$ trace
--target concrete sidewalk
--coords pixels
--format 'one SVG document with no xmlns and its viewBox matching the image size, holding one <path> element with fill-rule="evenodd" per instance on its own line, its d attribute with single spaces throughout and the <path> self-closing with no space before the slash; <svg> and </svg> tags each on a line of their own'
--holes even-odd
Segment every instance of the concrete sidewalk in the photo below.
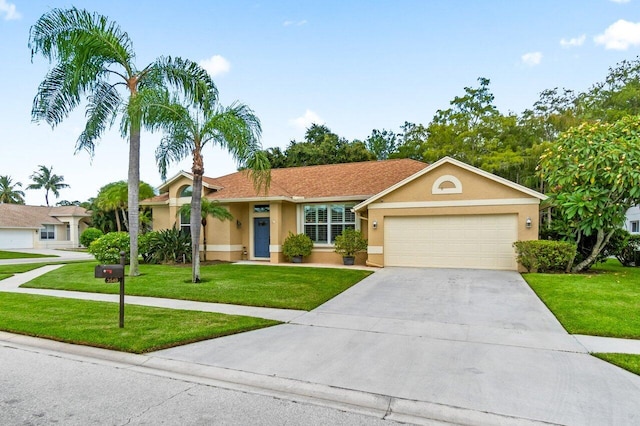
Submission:
<svg viewBox="0 0 640 426">
<path fill-rule="evenodd" d="M 49 257 L 33 258 L 5 259 L 0 259 L 0 265 L 21 264 L 37 263 L 56 262 L 91 260 L 95 260 L 94 256 L 86 252 L 66 250 L 48 249 L 13 249 L 9 251 L 15 252 L 44 255 Z"/>
</svg>

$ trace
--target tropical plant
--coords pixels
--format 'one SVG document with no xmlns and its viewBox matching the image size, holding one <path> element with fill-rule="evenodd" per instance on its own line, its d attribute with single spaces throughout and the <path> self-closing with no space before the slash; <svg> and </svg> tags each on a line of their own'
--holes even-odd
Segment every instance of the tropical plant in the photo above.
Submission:
<svg viewBox="0 0 640 426">
<path fill-rule="evenodd" d="M 32 116 L 36 121 L 45 121 L 54 128 L 76 107 L 86 100 L 86 124 L 76 143 L 76 152 L 85 148 L 92 157 L 95 144 L 106 129 L 114 124 L 118 116 L 122 116 L 120 128 L 123 137 L 129 137 L 128 199 L 130 232 L 130 276 L 139 275 L 137 246 L 139 229 L 140 134 L 150 105 L 155 104 L 159 93 L 166 91 L 166 84 L 178 87 L 189 101 L 200 99 L 202 95 L 216 89 L 213 82 L 207 73 L 194 62 L 178 58 L 162 57 L 140 69 L 134 65 L 135 55 L 129 35 L 114 22 L 102 15 L 73 7 L 69 9 L 53 9 L 41 16 L 31 28 L 28 43 L 33 56 L 40 55 L 52 62 L 53 66 L 40 84 L 33 103 Z"/>
<path fill-rule="evenodd" d="M 360 231 L 350 228 L 345 228 L 342 234 L 337 236 L 334 243 L 334 251 L 344 257 L 354 257 L 356 253 L 364 251 L 367 249 L 368 243 Z"/>
<path fill-rule="evenodd" d="M 90 227 L 82 232 L 80 236 L 80 243 L 85 247 L 89 247 L 91 243 L 104 235 L 102 231 L 96 228 Z"/>
<path fill-rule="evenodd" d="M 252 179 L 257 190 L 266 189 L 270 178 L 270 166 L 265 154 L 261 149 L 260 140 L 261 128 L 259 120 L 252 110 L 247 106 L 237 102 L 228 107 L 223 107 L 217 103 L 217 90 L 211 90 L 201 102 L 188 107 L 183 105 L 177 97 L 171 99 L 167 96 L 163 105 L 152 110 L 149 119 L 153 130 L 163 130 L 165 135 L 156 151 L 156 159 L 162 178 L 166 178 L 168 164 L 192 156 L 193 189 L 190 212 L 201 212 L 202 180 L 204 172 L 202 151 L 206 144 L 216 145 L 230 152 L 240 166 L 246 168 Z M 193 265 L 192 270 L 192 282 L 200 282 L 200 269 L 199 250 L 201 213 L 191 214 L 190 223 Z"/>
<path fill-rule="evenodd" d="M 100 263 L 107 264 L 120 264 L 120 252 L 125 252 L 125 261 L 128 262 L 129 246 L 130 242 L 128 233 L 123 232 L 111 232 L 95 240 L 89 245 L 88 250 Z"/>
<path fill-rule="evenodd" d="M 58 199 L 59 195 L 59 189 L 68 188 L 68 184 L 64 183 L 64 177 L 59 175 L 53 174 L 53 168 L 52 166 L 48 168 L 43 165 L 39 165 L 37 171 L 33 173 L 30 177 L 33 181 L 33 184 L 28 185 L 26 189 L 45 189 L 45 197 L 46 205 L 49 206 L 49 199 L 48 197 L 50 190 Z"/>
<path fill-rule="evenodd" d="M 0 176 L 0 203 L 15 204 L 24 204 L 24 192 L 16 188 L 22 187 L 22 182 L 16 182 L 14 183 L 11 177 L 7 175 L 3 175 L 5 176 Z"/>
<path fill-rule="evenodd" d="M 209 215 L 221 221 L 233 219 L 233 215 L 226 208 L 219 206 L 217 201 L 211 201 L 205 197 L 201 201 L 201 223 L 203 231 L 203 243 L 204 249 L 203 256 L 203 260 L 206 261 L 207 243 L 207 233 L 206 228 L 208 224 L 207 219 Z M 190 216 L 191 212 L 191 204 L 183 204 L 177 213 L 180 215 Z M 197 254 L 192 253 L 192 257 Z"/>
<path fill-rule="evenodd" d="M 100 189 L 95 201 L 96 205 L 102 210 L 108 212 L 113 211 L 115 215 L 116 223 L 118 232 L 123 231 L 123 228 L 130 229 L 127 218 L 128 194 L 128 183 L 124 181 L 119 181 L 107 184 Z M 149 198 L 155 195 L 154 189 L 147 183 L 140 181 L 138 195 L 140 199 L 144 199 Z M 121 225 L 120 214 L 124 223 L 124 227 Z"/>
<path fill-rule="evenodd" d="M 283 255 L 290 260 L 295 257 L 302 257 L 310 255 L 313 248 L 313 242 L 310 237 L 305 234 L 294 234 L 290 232 L 283 242 L 282 249 Z"/>
<path fill-rule="evenodd" d="M 191 262 L 191 239 L 190 234 L 183 232 L 175 226 L 171 229 L 151 232 L 141 235 L 141 240 L 140 250 L 146 263 L 184 263 Z"/>
</svg>

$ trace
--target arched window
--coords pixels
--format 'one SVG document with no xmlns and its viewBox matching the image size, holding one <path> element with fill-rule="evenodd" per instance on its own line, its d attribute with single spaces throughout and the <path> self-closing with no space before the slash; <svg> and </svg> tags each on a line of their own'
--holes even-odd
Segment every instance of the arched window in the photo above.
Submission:
<svg viewBox="0 0 640 426">
<path fill-rule="evenodd" d="M 454 176 L 450 175 L 444 175 L 437 178 L 432 187 L 432 194 L 451 194 L 462 193 L 462 185 L 459 179 Z"/>
<path fill-rule="evenodd" d="M 191 197 L 193 192 L 193 189 L 191 185 L 183 187 L 180 191 L 179 196 L 180 197 Z"/>
</svg>

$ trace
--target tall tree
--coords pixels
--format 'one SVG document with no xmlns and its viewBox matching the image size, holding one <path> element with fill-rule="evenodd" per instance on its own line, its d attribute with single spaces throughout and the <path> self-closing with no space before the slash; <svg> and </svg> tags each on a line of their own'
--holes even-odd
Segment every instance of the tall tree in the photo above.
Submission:
<svg viewBox="0 0 640 426">
<path fill-rule="evenodd" d="M 8 175 L 0 176 L 0 203 L 15 204 L 24 204 L 24 197 L 25 195 L 23 191 L 18 189 L 22 187 L 22 182 L 16 182 L 14 183 L 12 178 Z"/>
<path fill-rule="evenodd" d="M 366 147 L 375 155 L 378 160 L 385 160 L 397 150 L 397 136 L 393 131 L 384 129 L 381 131 L 377 129 L 374 129 L 369 137 L 365 141 Z"/>
<path fill-rule="evenodd" d="M 38 171 L 34 172 L 30 177 L 33 180 L 33 184 L 28 185 L 26 189 L 45 189 L 45 197 L 46 205 L 49 206 L 49 199 L 48 197 L 50 190 L 58 199 L 59 195 L 59 189 L 68 188 L 68 184 L 64 183 L 64 177 L 59 175 L 53 174 L 53 168 L 52 166 L 48 168 L 43 165 L 38 165 Z"/>
<path fill-rule="evenodd" d="M 235 159 L 251 176 L 257 189 L 267 188 L 270 178 L 270 166 L 265 153 L 261 148 L 260 142 L 261 128 L 259 119 L 247 105 L 237 102 L 228 107 L 220 106 L 217 101 L 217 91 L 211 91 L 206 99 L 199 103 L 186 106 L 175 97 L 171 100 L 167 97 L 163 106 L 152 109 L 148 119 L 154 129 L 164 130 L 165 135 L 156 151 L 156 158 L 162 178 L 166 178 L 168 164 L 192 156 L 193 188 L 191 206 L 190 230 L 192 239 L 192 279 L 194 283 L 200 282 L 200 271 L 199 250 L 202 200 L 202 178 L 204 174 L 203 148 L 207 145 L 216 145 L 228 151 Z"/>
<path fill-rule="evenodd" d="M 591 123 L 584 123 L 565 132 L 557 139 L 541 157 L 540 174 L 548 182 L 551 194 L 551 201 L 569 233 L 568 237 L 579 243 L 585 237 L 596 236 L 591 251 L 583 260 L 573 267 L 574 272 L 583 271 L 591 266 L 605 247 L 616 230 L 624 223 L 625 213 L 629 207 L 640 203 L 640 137 L 636 131 L 640 126 L 640 116 L 628 116 L 614 123 L 597 122 Z"/>
<path fill-rule="evenodd" d="M 93 155 L 95 145 L 105 130 L 114 124 L 118 116 L 122 116 L 120 128 L 123 137 L 128 137 L 129 145 L 128 198 L 130 231 L 130 276 L 139 275 L 138 256 L 139 210 L 139 190 L 140 137 L 147 110 L 167 84 L 178 87 L 189 100 L 196 100 L 216 87 L 206 72 L 194 62 L 178 58 L 162 57 L 140 69 L 135 66 L 133 45 L 127 33 L 121 30 L 117 23 L 102 15 L 75 8 L 65 9 L 53 9 L 40 17 L 30 30 L 29 43 L 33 56 L 40 54 L 54 64 L 40 84 L 33 103 L 32 116 L 35 121 L 45 121 L 53 127 L 59 124 L 82 100 L 86 100 L 86 126 L 77 141 L 76 152 L 83 149 Z"/>
<path fill-rule="evenodd" d="M 207 243 L 207 231 L 208 217 L 210 216 L 221 221 L 233 219 L 233 215 L 225 208 L 221 206 L 215 201 L 211 201 L 206 198 L 201 198 L 201 222 L 203 233 L 203 260 L 206 261 Z M 177 213 L 180 215 L 186 215 L 191 217 L 191 204 L 183 204 Z"/>
</svg>

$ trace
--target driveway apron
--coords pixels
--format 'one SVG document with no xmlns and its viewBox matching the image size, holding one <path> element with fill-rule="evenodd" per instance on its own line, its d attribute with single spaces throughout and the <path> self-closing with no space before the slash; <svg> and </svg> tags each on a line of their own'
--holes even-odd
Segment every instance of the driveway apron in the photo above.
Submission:
<svg viewBox="0 0 640 426">
<path fill-rule="evenodd" d="M 404 268 L 384 268 L 325 304 L 287 324 L 157 352 L 153 356 L 315 383 L 468 410 L 479 414 L 490 413 L 516 420 L 565 424 L 640 424 L 640 378 L 591 356 L 574 338 L 567 333 L 517 273 L 504 271 Z"/>
</svg>

